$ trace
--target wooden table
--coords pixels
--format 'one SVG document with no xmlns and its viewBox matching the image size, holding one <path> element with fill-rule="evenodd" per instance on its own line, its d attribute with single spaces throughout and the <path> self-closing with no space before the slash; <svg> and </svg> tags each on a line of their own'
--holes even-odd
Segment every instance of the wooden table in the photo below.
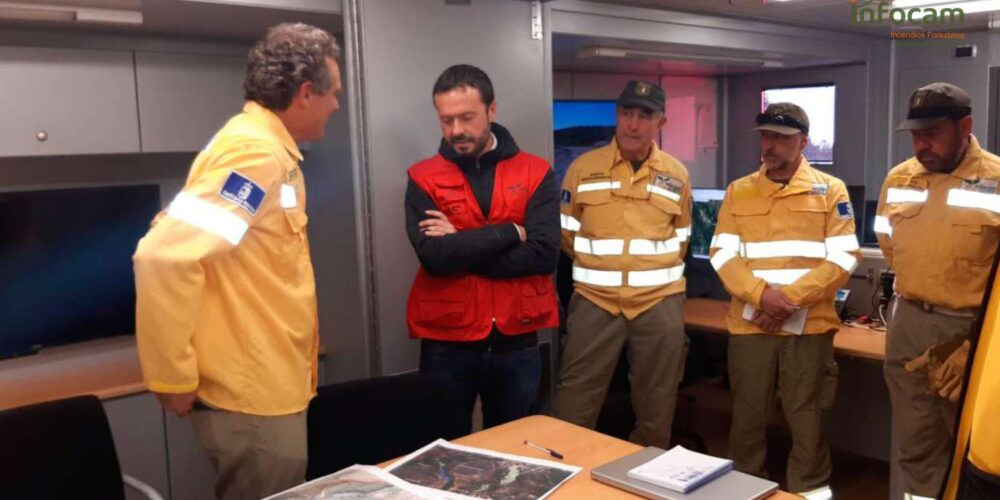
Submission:
<svg viewBox="0 0 1000 500">
<path fill-rule="evenodd" d="M 885 333 L 845 325 L 834 335 L 834 350 L 839 354 L 852 356 L 881 361 L 885 360 L 885 346 L 886 340 Z M 729 302 L 700 298 L 695 298 L 686 300 L 684 312 L 685 325 L 691 328 L 714 333 L 728 333 L 725 319 L 728 313 Z"/>
<path fill-rule="evenodd" d="M 564 455 L 563 463 L 584 467 L 582 471 L 560 487 L 550 498 L 557 499 L 635 499 L 641 497 L 594 480 L 590 475 L 590 469 L 642 449 L 638 445 L 609 436 L 550 417 L 538 415 L 525 418 L 460 438 L 453 441 L 458 444 L 482 448 L 503 453 L 553 460 L 546 454 L 525 446 L 522 441 L 528 440 L 557 451 Z M 780 500 L 799 499 L 799 496 L 779 491 L 769 496 L 767 500 Z"/>
</svg>

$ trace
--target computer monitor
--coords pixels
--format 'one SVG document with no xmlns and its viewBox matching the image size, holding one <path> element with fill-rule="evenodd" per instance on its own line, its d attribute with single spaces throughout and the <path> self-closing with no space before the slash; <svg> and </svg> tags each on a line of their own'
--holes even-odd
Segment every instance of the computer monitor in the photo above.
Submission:
<svg viewBox="0 0 1000 500">
<path fill-rule="evenodd" d="M 878 243 L 875 231 L 874 230 L 875 219 L 877 215 L 877 200 L 866 201 L 865 202 L 865 213 L 863 234 L 863 238 L 861 241 L 862 246 L 869 247 L 878 247 Z"/>
<path fill-rule="evenodd" d="M 722 189 L 697 189 L 692 189 L 692 222 L 690 252 L 692 257 L 702 259 L 708 259 L 710 244 L 715 231 L 719 211 L 726 191 Z"/>
<path fill-rule="evenodd" d="M 866 220 L 865 189 L 865 185 L 848 185 L 847 188 L 853 210 L 857 241 L 861 244 L 864 236 L 864 227 Z"/>
</svg>

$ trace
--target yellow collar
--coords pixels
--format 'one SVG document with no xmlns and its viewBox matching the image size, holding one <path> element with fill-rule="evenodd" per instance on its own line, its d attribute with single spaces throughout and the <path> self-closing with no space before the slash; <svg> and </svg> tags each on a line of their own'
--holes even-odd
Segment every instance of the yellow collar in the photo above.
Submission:
<svg viewBox="0 0 1000 500">
<path fill-rule="evenodd" d="M 247 101 L 242 111 L 264 125 L 266 128 L 278 141 L 297 161 L 302 161 L 303 157 L 296 143 L 278 116 L 272 111 L 253 101 Z"/>
</svg>

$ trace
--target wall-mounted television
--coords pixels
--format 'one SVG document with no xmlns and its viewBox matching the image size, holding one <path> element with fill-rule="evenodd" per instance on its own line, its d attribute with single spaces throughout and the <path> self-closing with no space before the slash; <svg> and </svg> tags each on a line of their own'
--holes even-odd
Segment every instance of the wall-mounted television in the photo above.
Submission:
<svg viewBox="0 0 1000 500">
<path fill-rule="evenodd" d="M 132 257 L 138 242 L 148 229 L 151 221 L 160 208 L 159 187 L 152 185 L 8 192 L 0 192 L 0 343 L 0 358 L 32 353 L 43 347 L 71 343 L 103 337 L 135 334 L 135 296 Z"/>
<path fill-rule="evenodd" d="M 608 144 L 614 138 L 616 118 L 616 104 L 614 100 L 555 100 L 553 104 L 554 142 L 554 169 L 558 185 L 561 185 L 564 176 L 572 161 L 585 152 Z"/>
<path fill-rule="evenodd" d="M 810 164 L 817 165 L 832 165 L 834 161 L 833 157 L 835 137 L 835 109 L 836 87 L 832 84 L 819 84 L 803 86 L 764 88 L 761 94 L 761 108 L 762 112 L 770 103 L 785 102 L 790 102 L 798 105 L 803 108 L 808 116 L 810 124 L 809 141 L 803 154 Z"/>
</svg>

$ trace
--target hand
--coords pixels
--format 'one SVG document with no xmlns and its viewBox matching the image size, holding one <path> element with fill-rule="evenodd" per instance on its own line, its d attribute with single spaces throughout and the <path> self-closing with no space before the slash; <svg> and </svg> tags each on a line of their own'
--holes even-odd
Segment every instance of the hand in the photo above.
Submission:
<svg viewBox="0 0 1000 500">
<path fill-rule="evenodd" d="M 458 232 L 448 219 L 446 215 L 439 211 L 433 210 L 428 210 L 424 212 L 432 218 L 421 221 L 419 224 L 421 230 L 426 236 L 439 237 Z"/>
<path fill-rule="evenodd" d="M 780 332 L 784 322 L 773 317 L 759 310 L 757 310 L 751 320 L 751 322 L 766 332 L 771 333 L 776 333 Z"/>
<path fill-rule="evenodd" d="M 196 396 L 196 392 L 191 392 L 187 393 L 154 393 L 160 403 L 166 410 L 174 413 L 181 417 L 185 417 L 191 412 Z"/>
<path fill-rule="evenodd" d="M 969 340 L 965 340 L 930 374 L 931 390 L 936 392 L 941 397 L 957 403 L 962 389 L 971 345 Z"/>
<path fill-rule="evenodd" d="M 798 306 L 790 302 L 779 290 L 766 286 L 761 297 L 761 310 L 769 316 L 776 320 L 783 322 L 787 320 L 790 316 L 798 310 Z"/>
<path fill-rule="evenodd" d="M 522 226 L 515 223 L 515 227 L 518 233 L 520 240 L 522 243 L 526 242 L 527 235 L 526 233 L 526 229 Z"/>
</svg>

